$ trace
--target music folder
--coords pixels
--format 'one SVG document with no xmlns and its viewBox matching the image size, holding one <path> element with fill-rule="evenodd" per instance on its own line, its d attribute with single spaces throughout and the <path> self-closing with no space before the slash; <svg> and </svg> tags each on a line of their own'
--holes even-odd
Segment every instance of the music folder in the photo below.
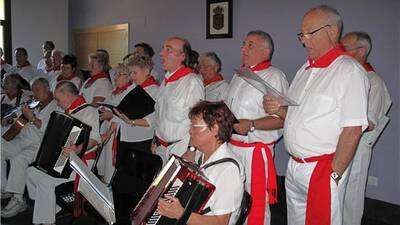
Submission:
<svg viewBox="0 0 400 225">
<path fill-rule="evenodd" d="M 70 152 L 70 166 L 80 177 L 78 188 L 78 190 L 102 216 L 110 225 L 116 222 L 113 196 L 112 192 L 109 187 L 98 179 L 93 173 L 74 152 Z"/>
<path fill-rule="evenodd" d="M 262 95 L 267 95 L 271 97 L 279 102 L 281 106 L 298 106 L 298 103 L 291 99 L 287 96 L 280 92 L 270 85 L 256 74 L 248 68 L 244 67 L 235 70 L 238 75 L 245 81 L 258 90 L 264 94 Z"/>
</svg>

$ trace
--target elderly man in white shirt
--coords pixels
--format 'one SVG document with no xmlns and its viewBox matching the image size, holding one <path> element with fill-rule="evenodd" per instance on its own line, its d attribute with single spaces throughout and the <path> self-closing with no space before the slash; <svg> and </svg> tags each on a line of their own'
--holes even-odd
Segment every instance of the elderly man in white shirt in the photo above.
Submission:
<svg viewBox="0 0 400 225">
<path fill-rule="evenodd" d="M 40 107 L 34 110 L 29 109 L 27 106 L 23 106 L 22 111 L 23 115 L 30 123 L 25 125 L 19 134 L 15 138 L 10 141 L 7 141 L 2 138 L 1 143 L 2 147 L 1 149 L 2 181 L 5 185 L 6 194 L 10 194 L 13 196 L 6 207 L 1 210 L 1 217 L 5 218 L 12 217 L 25 210 L 26 208 L 26 204 L 23 195 L 25 189 L 27 172 L 28 165 L 34 161 L 51 113 L 56 110 L 60 110 L 50 91 L 49 84 L 45 78 L 38 78 L 33 82 L 32 89 L 35 99 L 40 101 Z M 10 171 L 7 179 L 5 176 L 6 170 L 5 164 L 5 160 L 10 160 Z M 5 197 L 3 194 L 1 198 Z"/>
<path fill-rule="evenodd" d="M 270 224 L 270 217 L 269 204 L 274 204 L 277 200 L 277 192 L 276 177 L 273 159 L 273 154 L 275 142 L 280 138 L 281 134 L 280 129 L 283 125 L 283 121 L 279 118 L 266 114 L 263 108 L 263 93 L 258 90 L 237 75 L 235 74 L 230 84 L 229 91 L 225 100 L 226 103 L 241 123 L 235 124 L 235 129 L 238 134 L 233 135 L 230 144 L 235 153 L 239 156 L 245 168 L 246 176 L 246 188 L 252 196 L 253 200 L 252 208 L 248 220 L 248 225 L 257 224 L 264 220 L 263 224 Z M 271 65 L 271 60 L 274 49 L 273 41 L 269 34 L 263 31 L 256 30 L 248 33 L 244 41 L 241 49 L 242 57 L 242 65 L 250 69 L 266 82 L 282 93 L 286 93 L 288 86 L 285 74 L 277 68 Z"/>
<path fill-rule="evenodd" d="M 338 11 L 328 6 L 323 5 L 314 7 L 305 14 L 298 38 L 305 47 L 309 59 L 298 71 L 289 89 L 288 94 L 299 106 L 280 107 L 279 103 L 266 95 L 264 107 L 268 113 L 274 113 L 285 120 L 284 129 L 284 138 L 286 148 L 291 157 L 288 164 L 285 185 L 286 189 L 288 216 L 288 225 L 310 224 L 329 225 L 342 225 L 343 202 L 349 167 L 354 155 L 363 130 L 368 127 L 367 112 L 367 103 L 369 83 L 363 68 L 355 59 L 349 56 L 338 43 L 342 27 L 342 21 Z"/>
<path fill-rule="evenodd" d="M 99 117 L 98 110 L 86 103 L 85 99 L 82 96 L 78 95 L 78 91 L 74 84 L 68 81 L 62 81 L 57 86 L 54 92 L 54 97 L 60 107 L 66 111 L 66 113 L 92 127 L 90 134 L 89 141 L 83 160 L 92 166 L 94 159 L 93 150 L 102 139 L 99 133 Z M 28 175 L 27 186 L 30 197 L 35 200 L 33 215 L 33 224 L 54 224 L 56 212 L 61 209 L 56 204 L 55 187 L 61 184 L 75 179 L 75 174 L 73 171 L 68 179 L 55 178 L 31 166 L 28 170 Z M 81 151 L 81 147 L 75 145 L 64 147 L 63 151 L 67 154 L 72 151 L 78 152 Z M 88 107 L 82 107 L 86 105 Z"/>
<path fill-rule="evenodd" d="M 364 207 L 365 190 L 368 174 L 368 169 L 370 164 L 373 144 L 374 144 L 376 140 L 369 140 L 373 137 L 378 137 L 383 130 L 379 129 L 381 120 L 387 113 L 392 103 L 391 99 L 383 79 L 376 73 L 374 69 L 367 61 L 370 52 L 372 47 L 370 36 L 366 33 L 362 32 L 349 32 L 340 40 L 346 51 L 354 57 L 364 67 L 367 72 L 366 76 L 367 76 L 370 83 L 370 88 L 368 96 L 368 117 L 369 125 L 367 130 L 362 136 L 352 163 L 345 195 L 343 225 L 360 225 L 363 213 Z"/>
<path fill-rule="evenodd" d="M 189 136 L 188 134 L 190 121 L 187 116 L 190 108 L 200 100 L 204 98 L 204 89 L 200 80 L 188 66 L 191 49 L 189 42 L 183 38 L 177 37 L 173 37 L 166 40 L 160 54 L 163 66 L 166 71 L 165 78 L 160 87 L 156 100 L 154 117 L 145 118 L 147 122 L 150 126 L 155 128 L 156 141 L 158 146 L 152 150 L 163 159 L 163 163 L 166 163 L 171 154 L 175 154 L 181 156 L 186 152 L 189 142 Z"/>
<path fill-rule="evenodd" d="M 37 65 L 37 69 L 43 71 L 43 73 L 46 73 L 51 70 L 52 65 L 50 57 L 51 57 L 51 53 L 55 48 L 55 46 L 53 42 L 51 41 L 45 41 L 42 46 L 42 50 L 43 58 L 39 61 Z"/>
<path fill-rule="evenodd" d="M 208 101 L 219 101 L 224 99 L 229 87 L 229 82 L 225 81 L 223 77 L 220 73 L 222 64 L 220 59 L 215 52 L 207 52 L 202 54 L 199 58 L 198 70 L 203 79 L 203 82 L 205 90 L 205 99 Z"/>
<path fill-rule="evenodd" d="M 213 102 L 201 101 L 192 108 L 189 115 L 191 121 L 190 128 L 191 144 L 199 150 L 197 157 L 200 165 L 200 169 L 209 180 L 215 187 L 215 191 L 205 205 L 202 214 L 196 213 L 192 213 L 189 218 L 187 224 L 192 225 L 214 224 L 223 225 L 231 225 L 236 224 L 241 208 L 241 204 L 244 188 L 244 169 L 239 159 L 229 147 L 228 143 L 230 139 L 233 129 L 234 117 L 227 106 L 222 102 Z M 159 200 L 158 209 L 160 214 L 169 218 L 179 219 L 182 215 L 184 209 L 177 198 L 166 195 Z M 217 161 L 227 159 L 233 160 L 221 163 L 217 163 Z"/>
</svg>

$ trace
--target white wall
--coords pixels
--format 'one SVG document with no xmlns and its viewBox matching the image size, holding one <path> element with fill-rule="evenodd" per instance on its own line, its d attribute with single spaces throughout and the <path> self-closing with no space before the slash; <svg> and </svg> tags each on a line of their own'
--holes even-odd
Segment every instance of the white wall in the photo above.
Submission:
<svg viewBox="0 0 400 225">
<path fill-rule="evenodd" d="M 37 62 L 42 58 L 41 47 L 42 43 L 47 40 L 52 40 L 55 44 L 57 49 L 60 49 L 66 52 L 68 51 L 68 0 L 12 0 L 11 5 L 12 42 L 12 49 L 23 47 L 27 49 L 29 57 L 29 61 L 34 65 L 37 65 Z M 15 65 L 15 59 L 13 53 L 13 62 Z"/>
</svg>

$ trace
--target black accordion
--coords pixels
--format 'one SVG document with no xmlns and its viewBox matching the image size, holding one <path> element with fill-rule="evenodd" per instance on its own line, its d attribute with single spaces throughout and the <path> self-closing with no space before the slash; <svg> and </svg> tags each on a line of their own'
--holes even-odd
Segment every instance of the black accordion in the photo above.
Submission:
<svg viewBox="0 0 400 225">
<path fill-rule="evenodd" d="M 215 186 L 209 182 L 205 176 L 199 171 L 197 166 L 191 164 L 176 156 L 172 156 L 168 162 L 161 171 L 150 186 L 131 214 L 131 221 L 132 225 L 148 224 L 165 225 L 171 225 L 186 224 L 189 217 L 192 212 L 201 212 L 214 191 L 215 190 Z M 178 198 L 180 202 L 185 210 L 182 216 L 179 220 L 166 218 L 157 213 L 156 209 L 159 198 L 165 195 L 169 195 Z"/>
<path fill-rule="evenodd" d="M 77 119 L 63 113 L 54 111 L 52 112 L 46 129 L 35 161 L 34 166 L 40 170 L 54 177 L 61 178 L 68 178 L 73 170 L 69 166 L 68 155 L 63 154 L 62 149 L 64 146 L 68 146 L 72 144 L 78 145 L 82 145 L 82 150 L 79 154 L 79 157 L 82 157 L 86 150 L 88 144 L 91 127 Z"/>
</svg>

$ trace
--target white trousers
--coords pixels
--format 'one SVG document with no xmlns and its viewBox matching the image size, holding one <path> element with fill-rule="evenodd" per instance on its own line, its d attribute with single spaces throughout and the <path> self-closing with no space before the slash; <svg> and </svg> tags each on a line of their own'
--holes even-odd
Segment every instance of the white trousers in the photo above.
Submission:
<svg viewBox="0 0 400 225">
<path fill-rule="evenodd" d="M 350 169 L 349 178 L 345 193 L 344 208 L 343 221 L 343 225 L 360 225 L 362 219 L 364 208 L 364 204 L 365 192 L 368 174 L 368 170 L 370 163 L 371 159 L 372 147 L 361 141 L 360 142 L 354 157 L 352 165 Z"/>
<path fill-rule="evenodd" d="M 25 189 L 26 181 L 26 177 L 28 165 L 34 161 L 39 147 L 39 143 L 34 143 L 32 139 L 24 138 L 18 136 L 10 141 L 6 141 L 3 139 L 1 139 L 1 190 L 3 191 L 21 194 L 23 194 Z M 6 166 L 6 160 L 10 160 L 10 169 L 9 174 L 7 179 Z"/>
<path fill-rule="evenodd" d="M 299 163 L 291 158 L 289 159 L 285 182 L 287 206 L 287 213 L 288 225 L 304 225 L 305 223 L 307 201 L 307 197 L 310 179 L 317 162 L 307 163 Z M 346 186 L 348 174 L 347 169 L 338 184 L 331 178 L 330 182 L 331 196 L 331 225 L 341 225 L 342 223 L 343 208 L 344 194 Z"/>
<path fill-rule="evenodd" d="M 252 161 L 253 151 L 254 147 L 240 147 L 233 145 L 229 143 L 229 146 L 232 150 L 235 155 L 240 159 L 244 169 L 245 175 L 245 190 L 248 191 L 251 195 L 251 183 Z M 271 218 L 270 207 L 269 209 L 268 198 L 268 194 L 266 194 L 266 202 L 264 220 L 264 225 L 270 225 Z M 266 176 L 268 175 L 268 164 L 267 157 L 264 151 L 263 153 L 263 157 L 265 168 L 265 172 Z M 274 145 L 272 144 L 267 146 L 271 149 L 271 153 L 273 156 L 274 149 Z M 266 182 L 268 177 L 267 176 L 266 178 Z M 247 225 L 247 219 L 246 221 L 245 225 L 246 223 Z M 267 190 L 264 191 L 267 193 Z"/>
</svg>

